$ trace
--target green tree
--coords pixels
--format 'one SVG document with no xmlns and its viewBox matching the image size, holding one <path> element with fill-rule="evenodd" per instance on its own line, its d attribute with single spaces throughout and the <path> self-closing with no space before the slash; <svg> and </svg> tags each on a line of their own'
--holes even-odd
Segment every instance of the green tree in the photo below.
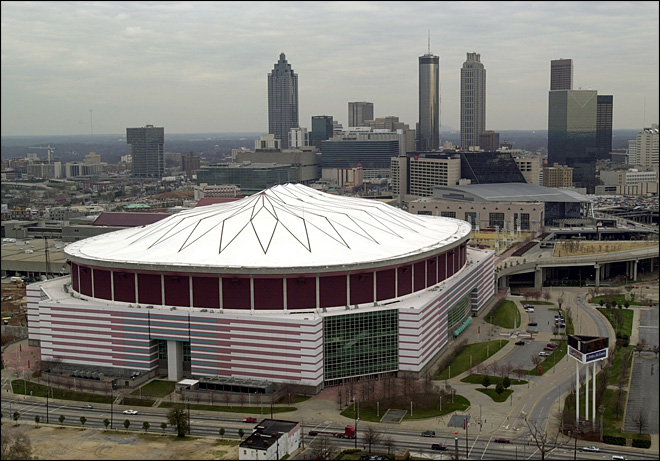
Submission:
<svg viewBox="0 0 660 461">
<path fill-rule="evenodd" d="M 109 425 L 110 425 L 110 420 L 106 418 L 103 421 L 104 427 L 105 425 L 105 430 L 107 430 Z"/>
<path fill-rule="evenodd" d="M 35 418 L 35 423 L 36 427 L 39 427 L 40 420 L 40 416 L 38 415 L 36 415 Z"/>
<path fill-rule="evenodd" d="M 144 421 L 146 422 L 143 422 L 143 428 L 145 432 L 146 433 L 150 427 L 150 423 L 148 421 Z"/>
<path fill-rule="evenodd" d="M 242 440 L 244 433 L 244 431 L 241 427 L 238 431 L 238 434 L 241 440 Z"/>
<path fill-rule="evenodd" d="M 219 435 L 221 436 L 222 440 L 224 440 L 225 428 L 223 427 L 222 426 L 219 430 Z"/>
<path fill-rule="evenodd" d="M 505 377 L 504 377 L 502 381 L 502 386 L 503 384 L 504 389 L 508 389 L 511 385 L 511 381 L 509 377 L 507 376 Z"/>
<path fill-rule="evenodd" d="M 504 387 L 501 383 L 497 383 L 496 387 L 495 389 L 497 394 L 499 395 L 504 392 Z"/>
<path fill-rule="evenodd" d="M 87 420 L 87 418 L 83 416 L 81 416 L 80 419 L 81 424 L 84 429 L 84 426 Z"/>
<path fill-rule="evenodd" d="M 15 411 L 12 417 L 16 424 L 14 425 L 18 425 L 18 421 L 20 417 L 20 413 L 17 411 Z"/>
<path fill-rule="evenodd" d="M 167 428 L 167 424 L 166 422 L 162 422 L 160 425 L 161 428 L 164 434 L 165 429 Z"/>
<path fill-rule="evenodd" d="M 487 375 L 485 375 L 482 380 L 482 384 L 486 389 L 491 384 L 490 377 Z"/>
<path fill-rule="evenodd" d="M 126 429 L 128 429 L 129 428 L 131 424 L 130 420 L 126 419 L 123 424 Z"/>
<path fill-rule="evenodd" d="M 175 427 L 177 432 L 177 437 L 185 437 L 188 430 L 188 423 L 187 416 L 183 408 L 178 407 L 174 407 L 168 412 L 167 416 L 167 420 L 170 425 Z"/>
<path fill-rule="evenodd" d="M 64 415 L 60 415 L 58 419 L 61 425 L 63 425 L 64 422 L 66 418 Z"/>
</svg>

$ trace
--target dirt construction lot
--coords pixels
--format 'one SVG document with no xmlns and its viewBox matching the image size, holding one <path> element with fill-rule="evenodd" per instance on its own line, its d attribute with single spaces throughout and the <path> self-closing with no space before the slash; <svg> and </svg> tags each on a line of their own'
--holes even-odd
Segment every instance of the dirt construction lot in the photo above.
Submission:
<svg viewBox="0 0 660 461">
<path fill-rule="evenodd" d="M 38 428 L 29 424 L 15 425 L 7 421 L 2 426 L 2 432 L 22 431 L 30 438 L 34 459 L 47 460 L 96 460 L 101 459 L 142 460 L 234 460 L 238 459 L 238 445 L 230 446 L 220 444 L 220 438 L 202 438 L 188 437 L 179 440 L 174 436 L 162 436 L 155 431 L 145 434 L 113 432 L 96 429 L 85 429 L 42 425 Z"/>
</svg>

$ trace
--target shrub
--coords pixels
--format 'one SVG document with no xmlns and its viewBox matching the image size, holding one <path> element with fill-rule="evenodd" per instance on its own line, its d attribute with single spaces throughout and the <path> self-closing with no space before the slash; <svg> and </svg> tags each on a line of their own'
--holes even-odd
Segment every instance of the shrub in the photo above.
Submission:
<svg viewBox="0 0 660 461">
<path fill-rule="evenodd" d="M 626 439 L 625 437 L 621 437 L 605 435 L 603 437 L 603 442 L 608 444 L 624 446 L 626 445 Z"/>
<path fill-rule="evenodd" d="M 632 445 L 633 447 L 642 448 L 650 448 L 651 444 L 651 440 L 639 439 L 633 439 L 632 441 Z"/>
</svg>

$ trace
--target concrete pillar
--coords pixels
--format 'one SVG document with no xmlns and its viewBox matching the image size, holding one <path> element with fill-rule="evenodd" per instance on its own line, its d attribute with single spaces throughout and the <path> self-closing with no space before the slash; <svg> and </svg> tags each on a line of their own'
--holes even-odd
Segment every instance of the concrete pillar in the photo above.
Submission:
<svg viewBox="0 0 660 461">
<path fill-rule="evenodd" d="M 543 269 L 541 268 L 536 268 L 535 272 L 534 287 L 537 288 L 541 288 L 543 284 Z"/>
<path fill-rule="evenodd" d="M 638 266 L 639 260 L 634 260 L 636 261 L 631 261 L 631 263 L 633 266 L 633 280 L 636 282 L 638 279 Z"/>
<path fill-rule="evenodd" d="M 576 359 L 575 364 L 576 362 L 576 426 L 580 427 L 579 426 L 580 402 L 579 395 L 580 397 L 579 386 L 579 382 L 580 378 L 579 371 L 579 363 Z"/>
<path fill-rule="evenodd" d="M 594 361 L 592 367 L 592 379 L 593 383 L 592 388 L 592 430 L 595 430 L 596 420 L 596 361 Z"/>
<path fill-rule="evenodd" d="M 169 340 L 167 342 L 168 366 L 168 380 L 177 381 L 181 380 L 183 377 L 183 346 L 182 342 Z"/>
<path fill-rule="evenodd" d="M 589 419 L 589 364 L 587 364 L 585 372 L 585 420 L 588 421 Z"/>
<path fill-rule="evenodd" d="M 600 264 L 596 263 L 595 265 L 594 263 L 595 275 L 595 286 L 598 287 L 600 286 L 600 268 L 601 268 Z"/>
</svg>

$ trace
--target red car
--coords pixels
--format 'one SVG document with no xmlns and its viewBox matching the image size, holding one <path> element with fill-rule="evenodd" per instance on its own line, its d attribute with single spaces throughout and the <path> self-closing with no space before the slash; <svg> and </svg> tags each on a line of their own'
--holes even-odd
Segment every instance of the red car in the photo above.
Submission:
<svg viewBox="0 0 660 461">
<path fill-rule="evenodd" d="M 493 441 L 496 443 L 510 443 L 510 440 L 508 439 L 502 438 L 498 438 Z"/>
<path fill-rule="evenodd" d="M 440 444 L 432 444 L 430 449 L 443 451 L 447 450 L 447 446 Z"/>
<path fill-rule="evenodd" d="M 257 419 L 253 417 L 248 417 L 244 419 L 243 418 L 243 422 L 250 423 L 256 423 L 257 421 Z"/>
<path fill-rule="evenodd" d="M 557 344 L 553 343 L 548 343 L 547 346 L 548 347 L 553 349 L 557 347 Z"/>
</svg>

